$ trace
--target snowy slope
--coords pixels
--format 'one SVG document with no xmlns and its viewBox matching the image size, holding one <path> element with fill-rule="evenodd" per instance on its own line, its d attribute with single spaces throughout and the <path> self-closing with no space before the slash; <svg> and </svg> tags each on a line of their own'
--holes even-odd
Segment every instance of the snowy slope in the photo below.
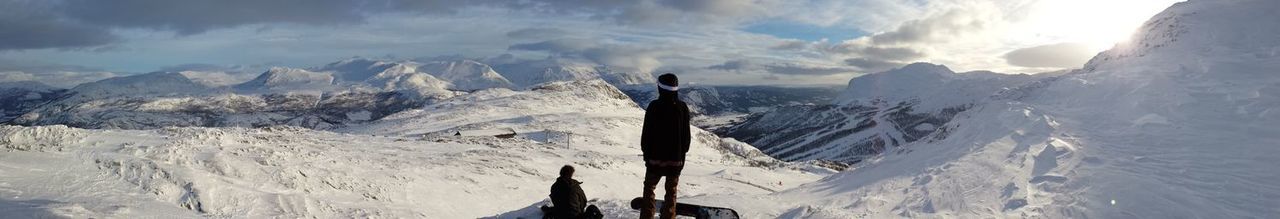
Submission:
<svg viewBox="0 0 1280 219">
<path fill-rule="evenodd" d="M 537 216 L 535 207 L 545 203 L 548 189 L 560 165 L 574 164 L 587 194 L 612 218 L 636 216 L 624 203 L 639 194 L 643 169 L 637 143 L 643 112 L 616 89 L 601 80 L 545 84 L 529 91 L 487 90 L 427 106 L 427 110 L 409 110 L 366 125 L 348 127 L 332 132 L 286 127 L 244 128 L 168 128 L 152 130 L 87 130 L 55 126 L 29 127 L 0 126 L 0 175 L 17 177 L 0 177 L 0 203 L 7 203 L 5 213 L 75 217 L 296 217 L 455 218 Z M 681 192 L 686 197 L 772 193 L 818 179 L 830 172 L 810 164 L 787 164 L 768 157 L 747 145 L 697 129 Z M 523 134 L 515 139 L 421 135 L 437 131 L 493 127 L 513 127 Z M 34 183 L 72 178 L 64 184 L 45 186 Z M 39 169 L 26 167 L 46 165 L 45 161 L 59 164 Z M 749 209 L 741 210 L 749 216 L 761 214 Z"/>
<path fill-rule="evenodd" d="M 1074 183 L 1093 187 L 1080 196 L 1089 200 L 1113 199 L 1134 203 L 1126 208 L 1103 209 L 1097 215 L 1138 214 L 1159 217 L 1280 217 L 1280 186 L 1274 183 L 1280 178 L 1275 169 L 1280 163 L 1265 155 L 1280 153 L 1280 130 L 1275 125 L 1280 123 L 1280 55 L 1280 18 L 1273 12 L 1280 11 L 1280 2 L 1256 0 L 1235 1 L 1201 1 L 1180 3 L 1157 15 L 1143 27 L 1132 42 L 1103 53 L 1099 57 L 1123 57 L 1110 59 L 1098 58 L 1086 65 L 1090 72 L 1072 75 L 1046 88 L 1042 97 L 1026 100 L 1049 109 L 1060 117 L 1073 118 L 1062 123 L 1094 146 L 1083 152 L 1106 162 L 1102 165 L 1086 165 L 1076 170 L 1084 174 Z M 1085 208 L 1098 208 L 1101 203 L 1086 203 Z M 1150 46 L 1144 49 L 1136 49 L 1137 45 Z"/>
<path fill-rule="evenodd" d="M 1069 189 L 1061 184 L 1071 169 L 1087 160 L 1076 152 L 1076 142 L 1055 132 L 1056 125 L 1053 118 L 1042 115 L 1035 109 L 1017 105 L 992 104 L 981 106 L 963 113 L 949 124 L 947 128 L 957 130 L 945 135 L 938 132 L 924 140 L 889 149 L 885 154 L 855 165 L 849 170 L 797 188 L 763 196 L 731 197 L 707 197 L 712 200 L 726 202 L 730 205 L 756 206 L 769 213 L 763 217 L 793 218 L 925 218 L 940 217 L 981 218 L 1026 217 L 1079 218 L 1085 211 L 1071 208 L 1084 201 L 1070 195 L 1058 193 Z"/>
<path fill-rule="evenodd" d="M 942 127 L 949 132 L 935 132 L 923 140 L 903 145 L 847 171 L 795 189 L 753 198 L 723 198 L 719 200 L 772 208 L 773 216 L 785 218 L 924 217 L 1000 218 L 1005 217 L 1083 218 L 1280 218 L 1280 175 L 1273 169 L 1280 164 L 1271 156 L 1280 152 L 1280 130 L 1275 110 L 1280 104 L 1280 74 L 1280 57 L 1275 53 L 1280 37 L 1280 17 L 1273 13 L 1280 9 L 1280 2 L 1263 0 L 1236 0 L 1232 1 L 1192 1 L 1177 4 L 1151 19 L 1131 41 L 1099 55 L 1081 71 L 1044 79 L 1005 91 L 961 113 Z M 789 204 L 772 207 L 755 200 Z"/>
</svg>

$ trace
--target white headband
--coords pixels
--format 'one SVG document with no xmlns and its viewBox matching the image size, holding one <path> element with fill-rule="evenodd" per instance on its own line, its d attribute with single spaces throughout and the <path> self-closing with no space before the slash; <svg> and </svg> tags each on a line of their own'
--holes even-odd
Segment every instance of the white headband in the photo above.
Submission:
<svg viewBox="0 0 1280 219">
<path fill-rule="evenodd" d="M 669 91 L 678 91 L 680 87 L 676 86 L 668 86 L 664 84 L 660 83 L 657 83 L 658 87 L 661 89 Z"/>
</svg>

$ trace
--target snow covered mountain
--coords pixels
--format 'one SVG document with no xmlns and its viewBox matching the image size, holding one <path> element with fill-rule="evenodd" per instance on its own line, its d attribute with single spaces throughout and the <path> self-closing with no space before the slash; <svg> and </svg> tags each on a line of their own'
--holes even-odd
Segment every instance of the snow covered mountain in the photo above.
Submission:
<svg viewBox="0 0 1280 219">
<path fill-rule="evenodd" d="M 493 88 L 511 88 L 513 84 L 486 64 L 466 59 L 446 61 L 419 62 L 409 61 L 383 61 L 360 58 L 354 58 L 328 64 L 311 70 L 318 72 L 329 72 L 339 79 L 338 84 L 347 85 L 363 85 L 386 90 L 413 90 L 417 91 L 448 90 L 470 91 Z"/>
<path fill-rule="evenodd" d="M 448 96 L 449 90 L 454 88 L 454 84 L 440 79 L 428 73 L 419 71 L 420 63 L 406 61 L 394 62 L 355 58 L 332 63 L 313 70 L 320 72 L 330 72 L 336 76 L 339 85 L 354 86 L 366 86 L 387 91 L 406 91 L 426 95 L 437 95 Z"/>
<path fill-rule="evenodd" d="M 518 87 L 528 87 L 548 82 L 602 79 L 617 87 L 626 87 L 627 85 L 652 84 L 654 80 L 654 76 L 644 73 L 617 71 L 607 67 L 594 64 L 555 59 L 545 59 L 543 60 L 532 60 L 501 64 L 493 66 L 497 71 L 509 79 Z"/>
<path fill-rule="evenodd" d="M 384 116 L 470 91 L 498 88 L 528 88 L 547 82 L 603 79 L 613 84 L 626 85 L 651 81 L 648 75 L 611 71 L 607 67 L 569 62 L 533 62 L 503 66 L 512 71 L 502 74 L 483 63 L 465 59 L 421 62 L 409 61 L 388 61 L 358 58 L 352 58 L 313 68 L 274 67 L 247 81 L 232 85 L 211 87 L 206 84 L 225 84 L 221 77 L 195 72 L 160 72 L 113 78 L 81 85 L 65 92 L 69 97 L 50 91 L 29 91 L 28 87 L 4 92 L 6 107 L 1 121 L 9 124 L 30 125 L 61 124 L 85 128 L 115 128 L 146 129 L 170 126 L 202 126 L 211 127 L 234 126 L 252 127 L 272 125 L 292 125 L 315 128 L 343 126 L 349 123 L 375 120 Z M 504 75 L 515 75 L 522 80 L 520 86 L 508 81 Z M 193 80 L 188 75 L 213 77 Z M 31 99 L 37 95 L 45 99 Z"/>
<path fill-rule="evenodd" d="M 64 94 L 67 90 L 52 87 L 39 82 L 31 81 L 18 81 L 16 82 L 0 82 L 0 122 L 9 121 Z"/>
<path fill-rule="evenodd" d="M 210 88 L 188 79 L 183 74 L 161 72 L 114 78 L 83 84 L 45 100 L 36 101 L 22 107 L 19 115 L 7 123 L 23 125 L 49 125 L 58 124 L 86 128 L 150 129 L 175 126 L 223 127 L 228 126 L 253 127 L 280 125 L 290 125 L 313 128 L 326 128 L 376 119 L 406 109 L 420 107 L 436 100 L 451 97 L 455 93 L 436 87 L 408 90 L 392 90 L 370 89 L 365 86 L 336 86 L 337 81 L 331 73 L 287 68 L 274 68 L 254 79 L 234 86 Z"/>
<path fill-rule="evenodd" d="M 920 140 L 939 130 L 955 116 L 1002 90 L 1031 82 L 1037 76 L 1023 75 L 1010 75 L 987 72 L 956 73 L 943 66 L 924 63 L 915 63 L 896 69 L 855 78 L 850 81 L 847 89 L 829 105 L 796 105 L 777 108 L 768 112 L 750 115 L 742 123 L 717 131 L 723 135 L 737 138 L 756 146 L 766 153 L 784 160 L 826 160 L 853 163 L 879 154 L 887 149 Z"/>
<path fill-rule="evenodd" d="M 597 70 L 595 65 L 584 63 L 579 63 L 553 59 L 547 59 L 545 60 L 536 60 L 502 64 L 493 66 L 495 69 L 513 82 L 517 87 L 527 87 L 543 83 L 557 81 L 586 80 L 601 78 Z"/>
<path fill-rule="evenodd" d="M 1148 21 L 1130 41 L 1100 54 L 1080 71 L 1044 78 L 997 92 L 956 115 L 924 140 L 889 148 L 881 155 L 872 157 L 846 171 L 798 188 L 760 197 L 786 204 L 771 209 L 787 218 L 991 217 L 1102 218 L 1129 217 L 1144 218 L 1270 218 L 1280 216 L 1280 187 L 1275 184 L 1280 178 L 1273 168 L 1280 165 L 1271 155 L 1280 153 L 1279 116 L 1280 103 L 1280 33 L 1279 2 L 1266 0 L 1232 0 L 1224 1 L 1193 1 L 1178 3 Z M 752 198 L 724 198 L 736 205 L 752 205 Z"/>
<path fill-rule="evenodd" d="M 335 77 L 331 74 L 322 72 L 314 72 L 301 69 L 276 67 L 271 69 L 252 80 L 234 86 L 235 89 L 243 91 L 309 91 L 313 90 L 318 91 L 334 90 Z"/>
<path fill-rule="evenodd" d="M 656 76 L 646 73 L 635 72 L 618 70 L 607 66 L 601 66 L 596 68 L 596 71 L 600 74 L 602 79 L 611 84 L 617 86 L 623 86 L 643 84 L 653 84 L 656 79 Z"/>
<path fill-rule="evenodd" d="M 819 87 L 784 87 L 762 86 L 703 86 L 695 85 L 681 88 L 680 95 L 681 99 L 689 104 L 693 113 L 701 115 L 736 115 L 762 111 L 781 106 L 829 103 L 839 95 L 839 89 Z M 657 88 L 651 83 L 646 84 L 618 87 L 625 93 L 643 107 L 653 100 L 657 98 Z"/>
<path fill-rule="evenodd" d="M 585 191 L 612 218 L 637 217 L 625 203 L 640 192 L 643 169 L 638 142 L 643 112 L 623 94 L 603 80 L 549 83 L 526 91 L 491 89 L 464 95 L 418 109 L 404 111 L 375 122 L 336 129 L 332 132 L 288 127 L 239 128 L 167 128 L 151 130 L 89 130 L 55 126 L 28 127 L 0 126 L 0 197 L 4 215 L 39 217 L 368 217 L 469 218 L 492 216 L 499 218 L 537 217 L 537 207 L 546 204 L 546 193 L 560 165 L 574 164 Z M 682 193 L 690 196 L 764 194 L 798 186 L 832 172 L 812 164 L 779 162 L 749 146 L 696 128 L 689 166 L 684 170 Z M 490 127 L 510 127 L 522 133 L 517 138 L 459 137 L 433 134 Z M 55 168 L 58 174 L 41 171 Z M 746 210 L 747 217 L 759 215 Z"/>
<path fill-rule="evenodd" d="M 494 88 L 509 88 L 514 85 L 502 75 L 495 71 L 490 66 L 471 60 L 461 60 L 457 61 L 439 61 L 423 63 L 416 70 L 425 72 L 443 80 L 451 82 L 455 90 L 462 90 L 467 91 Z"/>
<path fill-rule="evenodd" d="M 76 99 L 88 99 L 125 96 L 157 96 L 172 95 L 197 94 L 209 92 L 210 88 L 195 82 L 180 73 L 163 72 L 150 73 L 110 78 L 99 81 L 82 84 L 70 89 L 70 92 L 74 93 Z"/>
<path fill-rule="evenodd" d="M 505 80 L 483 64 L 467 61 L 429 63 L 376 61 L 365 59 L 349 59 L 312 69 L 285 68 L 281 67 L 272 68 L 253 79 L 242 83 L 224 87 L 208 87 L 187 78 L 184 74 L 160 72 L 113 78 L 81 85 L 66 91 L 66 95 L 42 91 L 34 92 L 46 99 L 24 99 L 35 93 L 15 90 L 5 95 L 23 95 L 22 102 L 16 102 L 4 110 L 6 123 L 24 125 L 45 125 L 60 124 L 85 128 L 149 129 L 173 126 L 223 127 L 228 126 L 253 127 L 277 125 L 289 125 L 323 129 L 377 119 L 403 110 L 420 107 L 435 101 L 452 97 L 461 93 L 453 89 L 471 89 L 509 86 Z M 452 77 L 463 86 L 436 78 L 433 74 Z"/>
</svg>

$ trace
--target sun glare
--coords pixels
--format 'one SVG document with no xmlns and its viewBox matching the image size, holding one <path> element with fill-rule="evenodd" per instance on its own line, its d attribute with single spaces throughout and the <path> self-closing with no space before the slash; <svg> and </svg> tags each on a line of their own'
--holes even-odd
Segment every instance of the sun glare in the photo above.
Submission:
<svg viewBox="0 0 1280 219">
<path fill-rule="evenodd" d="M 1058 43 L 1062 42 L 1079 43 L 1087 45 L 1094 51 L 1100 51 L 1126 40 L 1148 19 L 1174 3 L 1178 0 L 1048 0 L 1035 5 L 1032 13 L 1028 15 L 1023 25 L 1028 31 L 1023 33 L 1032 41 L 1042 41 L 1046 43 Z"/>
</svg>

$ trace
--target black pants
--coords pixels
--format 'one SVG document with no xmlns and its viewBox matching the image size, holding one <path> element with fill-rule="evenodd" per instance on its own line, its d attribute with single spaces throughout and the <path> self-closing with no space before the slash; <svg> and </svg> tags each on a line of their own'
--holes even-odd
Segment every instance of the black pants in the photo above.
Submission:
<svg viewBox="0 0 1280 219">
<path fill-rule="evenodd" d="M 655 190 L 659 180 L 664 177 L 666 178 L 664 189 L 665 189 L 664 204 L 661 209 L 660 214 L 663 219 L 675 218 L 676 214 L 676 203 L 677 187 L 683 166 L 647 166 L 644 183 L 644 196 L 645 206 L 642 206 L 640 217 L 642 219 L 652 219 L 655 212 Z"/>
</svg>

